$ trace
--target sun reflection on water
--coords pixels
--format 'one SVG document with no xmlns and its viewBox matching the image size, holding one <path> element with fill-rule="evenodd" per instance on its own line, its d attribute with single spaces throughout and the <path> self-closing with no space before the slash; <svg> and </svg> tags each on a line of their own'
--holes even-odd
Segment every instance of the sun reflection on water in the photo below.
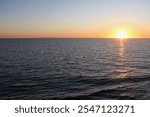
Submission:
<svg viewBox="0 0 150 117">
<path fill-rule="evenodd" d="M 114 71 L 117 73 L 116 78 L 127 78 L 129 74 L 129 70 L 125 65 L 125 40 L 118 40 L 121 42 L 119 42 L 118 57 L 117 69 Z"/>
<path fill-rule="evenodd" d="M 119 55 L 122 62 L 124 58 L 124 50 L 125 52 L 124 44 L 124 40 L 120 40 Z"/>
</svg>

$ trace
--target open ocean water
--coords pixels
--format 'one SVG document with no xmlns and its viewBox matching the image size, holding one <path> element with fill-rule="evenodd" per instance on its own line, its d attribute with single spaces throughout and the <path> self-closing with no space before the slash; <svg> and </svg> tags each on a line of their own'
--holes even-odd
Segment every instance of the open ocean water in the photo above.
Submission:
<svg viewBox="0 0 150 117">
<path fill-rule="evenodd" d="M 142 39 L 135 40 L 131 39 L 126 40 L 110 39 L 44 39 L 0 39 L 0 99 L 93 99 L 150 99 L 150 40 Z"/>
</svg>

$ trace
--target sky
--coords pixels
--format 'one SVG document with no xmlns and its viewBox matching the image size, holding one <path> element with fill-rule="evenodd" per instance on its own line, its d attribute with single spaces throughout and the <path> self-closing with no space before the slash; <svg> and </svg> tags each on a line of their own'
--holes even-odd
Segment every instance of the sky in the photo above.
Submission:
<svg viewBox="0 0 150 117">
<path fill-rule="evenodd" d="M 62 38 L 111 38 L 115 37 L 116 33 L 123 30 L 127 33 L 130 38 L 150 38 L 150 12 L 149 14 L 150 8 L 150 0 L 0 0 L 0 38 L 16 37 L 20 38 L 21 37 L 30 38 L 35 37 L 48 37 L 53 38 L 51 37 Z"/>
</svg>

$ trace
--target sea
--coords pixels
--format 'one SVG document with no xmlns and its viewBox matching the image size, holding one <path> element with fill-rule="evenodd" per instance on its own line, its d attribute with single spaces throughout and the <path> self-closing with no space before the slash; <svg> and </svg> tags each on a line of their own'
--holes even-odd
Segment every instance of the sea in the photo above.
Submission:
<svg viewBox="0 0 150 117">
<path fill-rule="evenodd" d="M 19 38 L 15 39 L 0 39 L 0 99 L 3 100 L 149 100 L 150 98 L 150 39 L 88 39 L 75 39 L 63 38 L 59 39 L 55 38 L 46 39 L 42 38 L 32 39 L 23 39 Z"/>
</svg>

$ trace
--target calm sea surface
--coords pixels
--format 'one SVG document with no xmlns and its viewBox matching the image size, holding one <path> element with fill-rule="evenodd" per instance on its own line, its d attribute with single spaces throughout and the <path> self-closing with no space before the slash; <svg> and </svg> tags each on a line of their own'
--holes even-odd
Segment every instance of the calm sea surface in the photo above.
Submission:
<svg viewBox="0 0 150 117">
<path fill-rule="evenodd" d="M 0 39 L 0 99 L 150 99 L 150 40 L 141 39 L 135 40 L 127 39 L 129 40 L 105 39 L 101 40 L 91 39 L 27 39 Z"/>
</svg>

